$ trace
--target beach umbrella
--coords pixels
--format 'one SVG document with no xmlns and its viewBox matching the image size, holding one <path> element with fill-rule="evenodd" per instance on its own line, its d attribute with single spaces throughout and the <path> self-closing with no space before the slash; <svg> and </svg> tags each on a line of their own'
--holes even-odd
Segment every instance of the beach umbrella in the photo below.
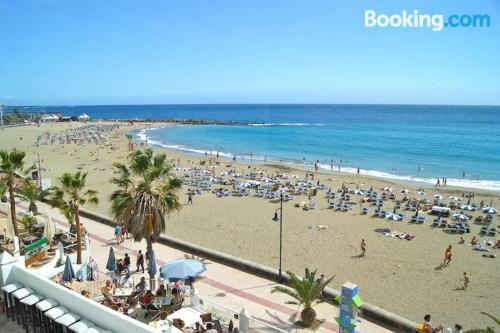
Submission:
<svg viewBox="0 0 500 333">
<path fill-rule="evenodd" d="M 453 216 L 456 220 L 461 221 L 465 221 L 469 220 L 469 218 L 463 214 L 461 213 L 457 213 L 459 214 L 454 214 Z"/>
<path fill-rule="evenodd" d="M 498 210 L 492 207 L 485 207 L 483 210 L 484 213 L 493 214 L 495 214 L 499 211 Z"/>
<path fill-rule="evenodd" d="M 443 198 L 443 196 L 439 194 L 435 194 L 434 196 L 433 194 L 433 198 L 436 200 L 442 200 Z"/>
<path fill-rule="evenodd" d="M 54 222 L 52 220 L 50 215 L 47 215 L 47 218 L 45 223 L 43 232 L 43 236 L 47 238 L 47 241 L 49 245 L 49 250 L 52 251 L 52 242 L 54 238 L 56 231 L 56 226 Z"/>
<path fill-rule="evenodd" d="M 462 205 L 460 208 L 467 211 L 475 211 L 476 208 L 474 206 L 470 205 Z"/>
<path fill-rule="evenodd" d="M 170 262 L 160 268 L 160 276 L 165 279 L 180 279 L 195 278 L 197 277 L 206 270 L 206 265 L 200 261 L 195 259 L 186 259 L 182 258 Z"/>
<path fill-rule="evenodd" d="M 108 258 L 107 262 L 106 267 L 107 270 L 113 272 L 116 270 L 116 265 L 115 254 L 113 248 L 114 247 L 110 247 Z"/>
<path fill-rule="evenodd" d="M 151 251 L 148 255 L 149 261 L 148 272 L 150 276 L 150 279 L 154 279 L 155 275 L 157 272 L 156 262 L 155 255 L 154 251 Z"/>
<path fill-rule="evenodd" d="M 66 256 L 66 260 L 64 269 L 63 274 L 63 280 L 67 282 L 71 282 L 76 276 L 69 256 L 70 255 Z"/>
<path fill-rule="evenodd" d="M 462 201 L 462 198 L 455 196 L 450 196 L 449 199 L 453 201 Z"/>
<path fill-rule="evenodd" d="M 55 225 L 52 220 L 50 215 L 47 215 L 47 219 L 45 223 L 43 232 L 43 236 L 47 238 L 47 241 L 51 247 L 51 245 L 52 241 L 56 231 L 55 229 Z"/>
<path fill-rule="evenodd" d="M 386 217 L 387 219 L 395 221 L 400 221 L 401 219 L 402 218 L 398 215 L 394 213 L 389 213 L 391 214 L 387 214 Z"/>
</svg>

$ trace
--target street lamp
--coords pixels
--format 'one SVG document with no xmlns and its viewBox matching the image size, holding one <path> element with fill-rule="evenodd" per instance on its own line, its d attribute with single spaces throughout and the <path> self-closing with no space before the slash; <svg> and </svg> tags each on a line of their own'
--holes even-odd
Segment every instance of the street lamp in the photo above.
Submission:
<svg viewBox="0 0 500 333">
<path fill-rule="evenodd" d="M 283 193 L 280 193 L 280 208 L 276 209 L 274 215 L 275 216 L 271 219 L 274 221 L 278 221 L 279 219 L 280 227 L 280 232 L 279 251 L 279 271 L 278 269 L 279 276 L 279 280 L 281 283 L 282 279 L 282 233 L 283 203 Z M 278 211 L 280 212 L 278 216 Z"/>
</svg>

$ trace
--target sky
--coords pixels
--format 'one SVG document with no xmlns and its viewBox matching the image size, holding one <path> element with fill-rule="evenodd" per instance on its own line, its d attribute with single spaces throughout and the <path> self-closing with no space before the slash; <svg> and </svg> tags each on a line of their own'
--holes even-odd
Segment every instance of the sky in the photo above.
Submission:
<svg viewBox="0 0 500 333">
<path fill-rule="evenodd" d="M 172 104 L 223 103 L 343 103 L 368 104 L 441 104 L 500 105 L 500 0 L 179 0 L 0 0 L 0 103 L 6 105 Z M 491 26 L 487 28 L 457 28 L 434 32 L 430 29 L 364 27 L 365 9 L 391 15 L 416 10 L 429 14 L 486 14 L 491 16 Z"/>
</svg>

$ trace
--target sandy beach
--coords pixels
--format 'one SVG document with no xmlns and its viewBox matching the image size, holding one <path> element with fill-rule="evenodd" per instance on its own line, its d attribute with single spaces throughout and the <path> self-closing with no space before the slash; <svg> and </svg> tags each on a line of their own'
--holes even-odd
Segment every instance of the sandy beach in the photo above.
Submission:
<svg viewBox="0 0 500 333">
<path fill-rule="evenodd" d="M 327 276 L 336 275 L 331 287 L 338 289 L 343 282 L 350 281 L 359 284 L 361 297 L 366 301 L 420 323 L 426 313 L 433 314 L 433 322 L 443 322 L 450 327 L 457 322 L 468 328 L 484 326 L 480 311 L 497 313 L 500 303 L 500 258 L 492 259 L 482 257 L 482 253 L 474 250 L 469 245 L 471 238 L 479 233 L 480 226 L 471 221 L 471 232 L 464 235 L 450 234 L 439 228 L 433 228 L 431 215 L 424 224 L 409 223 L 409 219 L 399 222 L 361 214 L 361 207 L 356 196 L 353 202 L 353 209 L 345 212 L 329 209 L 324 190 L 310 200 L 318 204 L 317 209 L 306 211 L 293 205 L 308 198 L 302 195 L 283 205 L 283 268 L 301 274 L 304 268 L 316 268 Z M 278 201 L 261 198 L 251 195 L 247 197 L 218 197 L 209 191 L 194 196 L 192 205 L 187 205 L 187 185 L 179 194 L 184 208 L 172 215 L 167 227 L 167 235 L 273 267 L 278 267 L 279 223 L 272 220 Z M 27 166 L 41 158 L 42 178 L 51 178 L 53 186 L 58 184 L 56 180 L 64 171 L 75 172 L 81 169 L 88 173 L 88 187 L 99 191 L 100 204 L 90 209 L 109 216 L 109 195 L 114 189 L 109 180 L 112 176 L 112 162 L 125 161 L 128 152 L 126 133 L 134 129 L 143 128 L 145 124 L 123 124 L 119 129 L 106 133 L 108 144 L 61 144 L 35 145 L 36 138 L 43 132 L 50 131 L 54 133 L 81 126 L 76 123 L 58 123 L 8 128 L 0 131 L 0 149 L 17 149 L 27 152 Z M 362 175 L 346 174 L 335 171 L 315 173 L 315 179 L 337 191 L 344 184 L 350 188 L 375 188 L 394 187 L 397 200 L 402 198 L 401 189 L 406 188 L 412 193 L 422 186 L 414 184 L 399 184 Z M 217 174 L 233 168 L 242 174 L 260 170 L 271 175 L 278 170 L 304 178 L 306 171 L 283 166 L 261 164 L 257 165 L 220 159 Z M 199 168 L 208 168 L 208 157 L 183 154 L 177 151 L 167 151 L 169 158 L 180 161 L 180 167 L 188 169 L 195 165 Z M 425 187 L 425 198 L 430 199 L 437 192 L 447 198 L 453 195 L 459 196 L 472 190 L 446 187 Z M 482 199 L 487 205 L 493 200 L 493 207 L 500 208 L 499 193 L 476 190 L 474 201 L 477 205 Z M 394 230 L 415 234 L 415 238 L 410 241 L 383 236 L 379 229 L 391 228 L 393 223 Z M 448 267 L 441 267 L 444 253 L 449 244 L 453 247 L 453 259 Z M 468 272 L 471 282 L 467 290 L 459 290 L 463 272 Z M 361 238 L 367 242 L 367 255 L 359 258 Z M 490 239 L 496 242 L 498 235 L 477 237 L 481 240 Z M 492 252 L 500 257 L 500 250 L 490 248 Z M 500 220 L 496 215 L 493 225 L 498 226 Z M 458 244 L 461 235 L 465 238 L 465 244 Z M 393 211 L 390 202 L 384 209 Z M 470 212 L 475 218 L 480 212 Z M 411 216 L 411 211 L 401 211 Z M 205 166 L 199 165 L 205 159 Z"/>
</svg>

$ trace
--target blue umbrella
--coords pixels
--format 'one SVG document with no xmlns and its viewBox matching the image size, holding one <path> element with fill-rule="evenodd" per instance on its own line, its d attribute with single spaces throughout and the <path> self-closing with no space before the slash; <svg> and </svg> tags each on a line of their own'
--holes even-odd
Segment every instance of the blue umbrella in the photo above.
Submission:
<svg viewBox="0 0 500 333">
<path fill-rule="evenodd" d="M 71 282 L 76 277 L 71 262 L 69 255 L 66 258 L 64 270 L 63 275 L 63 280 L 67 282 Z"/>
<path fill-rule="evenodd" d="M 498 210 L 492 207 L 485 207 L 483 210 L 484 213 L 495 214 L 499 211 Z"/>
<path fill-rule="evenodd" d="M 391 213 L 386 215 L 386 218 L 394 221 L 400 221 L 402 218 L 398 215 L 394 213 Z"/>
<path fill-rule="evenodd" d="M 156 264 L 155 255 L 154 251 L 151 251 L 148 256 L 149 258 L 149 263 L 148 272 L 150 276 L 151 279 L 154 279 L 155 274 L 157 273 L 157 269 Z"/>
<path fill-rule="evenodd" d="M 112 247 L 110 247 L 109 255 L 108 258 L 106 266 L 106 270 L 114 272 L 116 269 L 116 263 L 114 251 Z"/>
<path fill-rule="evenodd" d="M 206 270 L 206 265 L 198 260 L 192 259 L 185 259 L 181 258 L 170 262 L 164 266 L 160 268 L 160 277 L 167 279 L 180 279 L 195 278 L 197 277 Z"/>
</svg>

